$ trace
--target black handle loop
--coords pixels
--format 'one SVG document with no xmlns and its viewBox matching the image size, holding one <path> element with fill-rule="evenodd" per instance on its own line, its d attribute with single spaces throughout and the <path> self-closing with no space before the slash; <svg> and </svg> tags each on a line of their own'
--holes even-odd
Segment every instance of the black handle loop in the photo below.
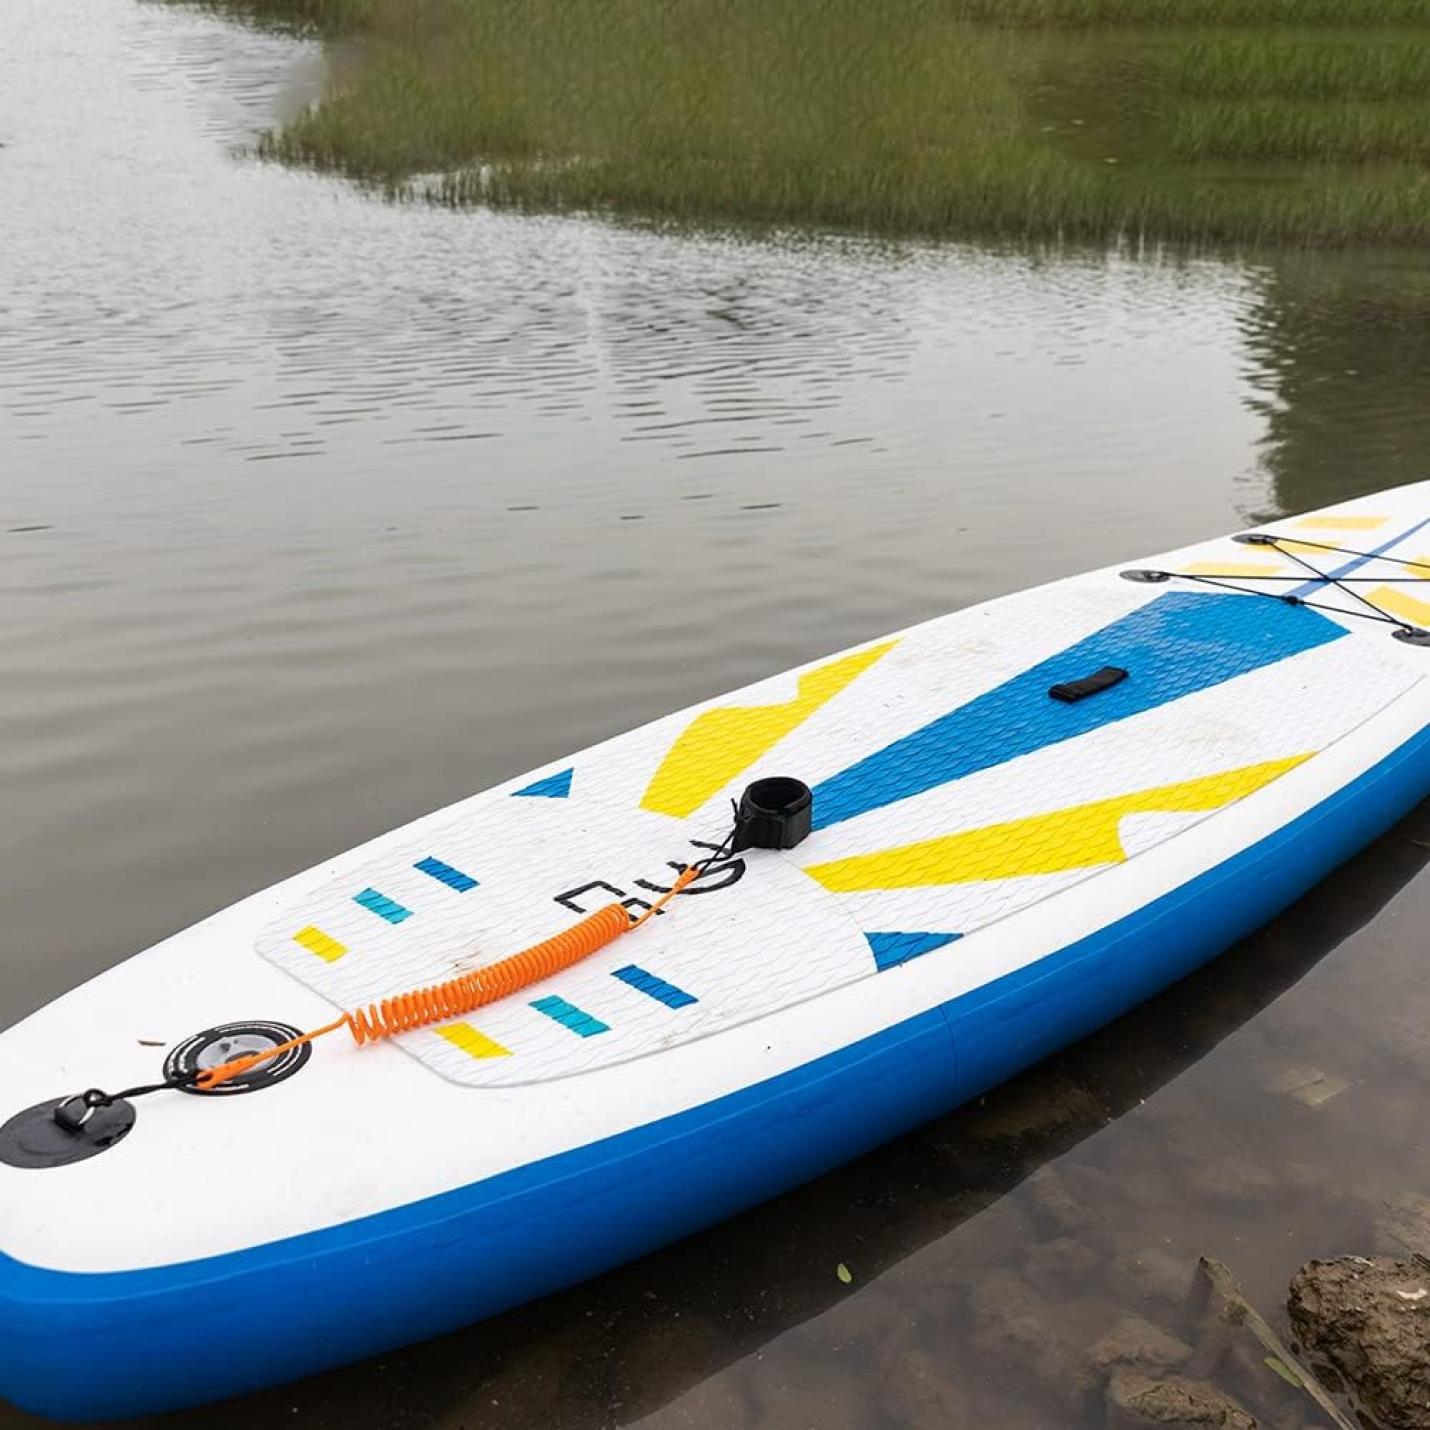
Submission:
<svg viewBox="0 0 1430 1430">
<path fill-rule="evenodd" d="M 55 1107 L 52 1115 L 55 1122 L 67 1132 L 79 1134 L 98 1109 L 129 1101 L 137 1097 L 171 1089 L 181 1089 L 192 1085 L 197 1081 L 198 1071 L 175 1075 L 158 1082 L 126 1088 L 113 1093 L 94 1087 L 65 1099 Z"/>
</svg>

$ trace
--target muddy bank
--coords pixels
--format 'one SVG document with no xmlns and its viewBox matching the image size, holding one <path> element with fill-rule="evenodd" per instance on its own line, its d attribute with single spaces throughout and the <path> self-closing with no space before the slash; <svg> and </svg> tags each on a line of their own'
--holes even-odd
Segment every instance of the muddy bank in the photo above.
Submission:
<svg viewBox="0 0 1430 1430">
<path fill-rule="evenodd" d="M 1292 1324 L 1308 1351 L 1332 1372 L 1334 1384 L 1341 1385 L 1378 1423 L 1394 1430 L 1430 1430 L 1430 1260 L 1398 1260 L 1388 1257 L 1347 1256 L 1311 1262 L 1298 1273 L 1291 1286 L 1288 1304 Z"/>
</svg>

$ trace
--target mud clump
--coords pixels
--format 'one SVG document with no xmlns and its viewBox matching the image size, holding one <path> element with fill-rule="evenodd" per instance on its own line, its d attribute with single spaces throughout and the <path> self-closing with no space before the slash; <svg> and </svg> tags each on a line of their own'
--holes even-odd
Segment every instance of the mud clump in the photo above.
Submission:
<svg viewBox="0 0 1430 1430">
<path fill-rule="evenodd" d="M 1166 1307 L 1181 1307 L 1187 1300 L 1193 1281 L 1193 1268 L 1162 1248 L 1154 1246 L 1135 1251 L 1122 1251 L 1113 1259 L 1111 1270 L 1118 1283 L 1142 1300 Z"/>
<path fill-rule="evenodd" d="M 1090 1347 L 1089 1360 L 1095 1371 L 1108 1378 L 1105 1390 L 1106 1424 L 1110 1430 L 1140 1430 L 1144 1427 L 1159 1427 L 1163 1430 L 1254 1430 L 1258 1422 L 1225 1393 L 1209 1383 L 1178 1374 L 1193 1357 L 1192 1347 L 1135 1314 L 1116 1322 Z"/>
<path fill-rule="evenodd" d="M 1109 1384 L 1106 1397 L 1108 1430 L 1219 1430 L 1257 1430 L 1257 1421 L 1230 1397 L 1209 1384 L 1172 1376 L 1154 1379 L 1134 1369 L 1124 1368 L 1114 1374 Z"/>
<path fill-rule="evenodd" d="M 888 1408 L 895 1413 L 898 1423 L 912 1430 L 939 1430 L 977 1423 L 966 1391 L 958 1380 L 958 1366 L 943 1363 L 923 1348 L 911 1347 L 901 1352 L 889 1368 L 888 1387 Z"/>
<path fill-rule="evenodd" d="M 1131 1369 L 1154 1375 L 1180 1369 L 1192 1357 L 1191 1347 L 1140 1317 L 1128 1316 L 1119 1321 L 1099 1338 L 1090 1349 L 1089 1357 L 1094 1369 L 1103 1373 Z"/>
<path fill-rule="evenodd" d="M 969 1300 L 974 1319 L 974 1346 L 980 1354 L 1000 1362 L 1025 1365 L 1036 1381 L 1066 1402 L 1077 1403 L 1093 1384 L 1093 1375 L 1069 1342 L 1049 1323 L 1047 1306 L 1031 1285 L 1011 1273 L 996 1271 L 986 1277 Z"/>
<path fill-rule="evenodd" d="M 1118 1204 L 1116 1190 L 1105 1175 L 1092 1168 L 1077 1166 L 1065 1168 L 1043 1167 L 1030 1177 L 1027 1182 L 1034 1220 L 1041 1223 L 1052 1237 L 1067 1237 L 1094 1248 L 1115 1249 L 1117 1235 L 1107 1208 Z"/>
<path fill-rule="evenodd" d="M 1324 1261 L 1310 1261 L 1291 1282 L 1288 1306 L 1293 1327 L 1307 1351 L 1329 1363 L 1357 1393 L 1365 1409 L 1380 1422 L 1400 1430 L 1430 1430 L 1430 1268 L 1420 1262 L 1383 1258 L 1342 1257 Z"/>
</svg>

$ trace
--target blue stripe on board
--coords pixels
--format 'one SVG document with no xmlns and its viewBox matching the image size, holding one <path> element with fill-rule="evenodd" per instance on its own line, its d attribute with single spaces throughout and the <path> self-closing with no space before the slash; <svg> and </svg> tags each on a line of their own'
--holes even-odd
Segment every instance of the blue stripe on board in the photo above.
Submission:
<svg viewBox="0 0 1430 1430">
<path fill-rule="evenodd" d="M 699 1002 L 695 996 L 633 964 L 613 971 L 612 976 L 673 1009 L 684 1007 Z"/>
<path fill-rule="evenodd" d="M 865 935 L 873 953 L 877 970 L 882 971 L 908 961 L 922 954 L 944 946 L 961 938 L 963 934 L 954 932 L 933 933 L 925 932 L 869 932 Z"/>
<path fill-rule="evenodd" d="M 583 1038 L 609 1031 L 609 1026 L 558 996 L 551 995 L 532 1001 L 531 1007 L 556 1021 Z"/>
<path fill-rule="evenodd" d="M 1360 556 L 1356 557 L 1327 574 L 1325 579 L 1315 578 L 1285 594 L 1299 598 L 1307 598 L 1325 592 L 1326 580 L 1343 578 L 1367 565 L 1372 560 L 1382 559 L 1384 553 L 1424 528 L 1430 525 L 1430 518 L 1426 518 L 1408 529 L 1388 539 L 1379 546 Z M 1278 537 L 1287 541 L 1296 541 L 1304 539 L 1291 534 L 1277 533 Z M 1327 551 L 1328 557 L 1336 553 Z M 1313 535 L 1309 540 L 1317 539 Z"/>
<path fill-rule="evenodd" d="M 368 888 L 353 897 L 355 902 L 393 924 L 399 924 L 411 916 L 412 911 L 372 888 Z"/>
<path fill-rule="evenodd" d="M 523 788 L 513 792 L 514 796 L 561 798 L 569 797 L 575 768 L 569 768 L 558 773 L 542 778 Z"/>
<path fill-rule="evenodd" d="M 1176 592 L 1165 594 L 990 691 L 824 781 L 814 789 L 814 828 L 823 828 L 1136 715 L 1345 636 L 1346 629 L 1314 610 L 1236 595 Z M 1048 698 L 1050 685 L 1079 679 L 1108 664 L 1125 668 L 1130 675 L 1117 686 L 1069 706 Z"/>
<path fill-rule="evenodd" d="M 428 856 L 417 862 L 413 867 L 459 892 L 466 892 L 478 886 L 478 881 L 461 871 L 434 857 Z"/>
</svg>

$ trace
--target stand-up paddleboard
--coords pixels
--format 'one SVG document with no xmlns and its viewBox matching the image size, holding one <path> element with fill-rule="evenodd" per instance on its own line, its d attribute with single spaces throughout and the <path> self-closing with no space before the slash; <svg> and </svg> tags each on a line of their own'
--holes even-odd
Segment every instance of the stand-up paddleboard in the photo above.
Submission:
<svg viewBox="0 0 1430 1430">
<path fill-rule="evenodd" d="M 975 1095 L 1175 980 L 1275 913 L 1430 791 L 1430 486 L 1425 483 L 987 603 L 825 659 L 629 733 L 432 815 L 248 899 L 112 969 L 0 1036 L 0 1394 L 44 1414 L 102 1418 L 180 1406 L 270 1384 L 440 1333 L 618 1264 L 801 1181 Z M 781 794 L 765 823 L 732 821 L 731 803 L 752 785 Z"/>
</svg>

